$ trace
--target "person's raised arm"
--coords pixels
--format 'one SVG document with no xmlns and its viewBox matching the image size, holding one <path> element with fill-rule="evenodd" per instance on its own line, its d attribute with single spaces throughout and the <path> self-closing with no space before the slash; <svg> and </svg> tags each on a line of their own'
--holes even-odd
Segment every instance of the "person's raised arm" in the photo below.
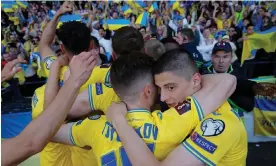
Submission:
<svg viewBox="0 0 276 166">
<path fill-rule="evenodd" d="M 204 114 L 204 115 L 208 115 L 209 113 L 213 112 L 223 104 L 232 94 L 235 90 L 236 86 L 236 76 L 224 73 L 222 74 L 211 74 L 203 75 L 202 78 L 202 88 L 197 92 L 193 95 L 199 103 L 203 110 Z"/>
<path fill-rule="evenodd" d="M 3 166 L 10 165 L 14 165 L 19 163 L 23 161 L 29 157 L 41 151 L 51 138 L 53 137 L 64 121 L 78 93 L 80 87 L 89 77 L 96 63 L 96 59 L 93 55 L 92 57 L 89 52 L 84 52 L 79 55 L 74 57 L 69 65 L 70 69 L 70 76 L 68 80 L 61 89 L 56 97 L 49 107 L 45 110 L 35 119 L 17 136 L 13 138 L 6 140 L 2 141 L 2 158 L 1 162 Z"/>
<path fill-rule="evenodd" d="M 70 3 L 68 2 L 64 2 L 62 6 L 60 8 L 56 13 L 52 19 L 47 25 L 44 31 L 43 32 L 40 42 L 39 52 L 42 57 L 42 59 L 47 58 L 45 57 L 54 55 L 54 53 L 52 49 L 51 50 L 51 45 L 54 39 L 57 26 L 59 19 L 62 15 L 68 12 L 70 12 L 72 11 L 72 7 Z"/>
<path fill-rule="evenodd" d="M 217 21 L 216 13 L 218 12 L 217 8 L 218 10 L 218 4 L 216 2 L 214 5 L 215 7 L 213 13 L 213 19 L 216 23 Z"/>
<path fill-rule="evenodd" d="M 44 110 L 52 103 L 56 96 L 59 90 L 59 84 L 60 68 L 63 66 L 68 65 L 68 60 L 65 56 L 61 55 L 56 61 L 54 61 L 50 68 L 50 72 L 46 85 L 44 99 Z"/>
</svg>

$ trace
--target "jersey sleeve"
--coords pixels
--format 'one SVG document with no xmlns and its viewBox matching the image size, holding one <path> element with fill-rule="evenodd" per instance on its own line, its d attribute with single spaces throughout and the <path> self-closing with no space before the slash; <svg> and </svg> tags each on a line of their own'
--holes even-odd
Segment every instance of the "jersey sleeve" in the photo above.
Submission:
<svg viewBox="0 0 276 166">
<path fill-rule="evenodd" d="M 94 115 L 89 117 L 84 120 L 81 120 L 75 123 L 71 126 L 70 133 L 70 139 L 72 144 L 79 147 L 83 147 L 88 146 L 93 147 L 93 144 L 98 135 L 101 134 L 102 127 L 106 121 L 104 121 L 104 118 L 100 115 Z"/>
<path fill-rule="evenodd" d="M 49 77 L 47 76 L 49 76 L 50 68 L 50 67 L 52 63 L 53 62 L 58 58 L 55 56 L 49 56 L 45 58 L 42 62 L 41 69 L 42 67 L 43 76 Z"/>
<path fill-rule="evenodd" d="M 189 138 L 182 143 L 185 149 L 187 150 L 205 164 L 208 165 L 217 165 L 219 162 L 232 147 L 239 141 L 240 135 L 237 128 L 238 126 L 229 121 L 224 117 L 219 114 L 209 114 L 212 115 L 205 119 L 197 126 L 195 130 Z"/>
<path fill-rule="evenodd" d="M 103 111 L 105 113 L 107 109 L 111 104 L 112 102 L 116 102 L 120 101 L 120 100 L 116 94 L 113 89 L 102 83 L 94 83 L 96 84 L 92 84 L 88 85 L 88 91 L 89 101 L 90 107 L 92 111 L 95 110 Z"/>
<path fill-rule="evenodd" d="M 168 110 L 163 113 L 159 112 L 153 112 L 157 115 L 154 116 L 158 116 L 159 120 L 157 124 L 159 129 L 159 134 L 162 138 L 162 136 L 167 136 L 162 139 L 175 139 L 180 140 L 179 144 L 180 143 L 193 131 L 203 118 L 203 112 L 201 108 L 197 102 L 193 97 L 188 97 L 185 101 L 179 104 L 175 107 Z"/>
</svg>

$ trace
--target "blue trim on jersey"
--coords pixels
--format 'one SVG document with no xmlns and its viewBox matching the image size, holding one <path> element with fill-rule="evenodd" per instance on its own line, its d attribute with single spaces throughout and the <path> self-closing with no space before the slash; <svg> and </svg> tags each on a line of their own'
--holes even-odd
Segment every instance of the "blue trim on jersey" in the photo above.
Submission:
<svg viewBox="0 0 276 166">
<path fill-rule="evenodd" d="M 89 102 L 91 110 L 91 111 L 95 110 L 92 96 L 93 96 L 92 86 L 90 83 L 88 86 L 88 92 Z"/>
<path fill-rule="evenodd" d="M 217 164 L 215 164 L 204 156 L 190 145 L 189 143 L 185 142 L 182 143 L 182 144 L 184 148 L 194 155 L 194 156 L 204 163 L 208 165 L 214 166 Z"/>
<path fill-rule="evenodd" d="M 151 112 L 147 110 L 143 109 L 132 109 L 127 112 L 129 113 L 133 113 L 142 112 L 149 113 L 150 115 Z"/>
<path fill-rule="evenodd" d="M 74 124 L 72 124 L 70 128 L 70 139 L 72 144 L 76 146 L 77 146 L 74 140 L 72 133 L 72 129 Z"/>
<path fill-rule="evenodd" d="M 194 101 L 196 108 L 199 118 L 200 122 L 201 121 L 204 119 L 204 115 L 203 110 L 199 103 L 196 99 L 196 98 L 192 96 L 192 98 Z"/>
</svg>

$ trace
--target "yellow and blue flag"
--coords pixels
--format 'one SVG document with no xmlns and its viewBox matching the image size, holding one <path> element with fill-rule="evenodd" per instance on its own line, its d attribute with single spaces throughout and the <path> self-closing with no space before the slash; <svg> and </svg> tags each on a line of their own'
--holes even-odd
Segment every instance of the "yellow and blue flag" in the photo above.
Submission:
<svg viewBox="0 0 276 166">
<path fill-rule="evenodd" d="M 19 17 L 9 17 L 9 20 L 12 21 L 13 21 L 14 25 L 18 25 L 19 23 Z"/>
<path fill-rule="evenodd" d="M 272 98 L 261 96 L 256 96 L 255 99 L 255 107 L 253 111 L 254 113 L 254 131 L 255 135 L 271 137 L 275 137 L 276 139 L 276 98 Z"/>
<path fill-rule="evenodd" d="M 149 12 L 151 13 L 152 12 L 159 9 L 158 8 L 157 2 L 153 2 L 151 6 L 148 11 Z"/>
<path fill-rule="evenodd" d="M 61 27 L 60 26 L 65 22 L 76 21 L 81 21 L 81 15 L 74 15 L 69 14 L 61 16 L 57 26 L 57 29 Z"/>
<path fill-rule="evenodd" d="M 4 12 L 9 13 L 15 12 L 14 11 L 14 10 L 12 6 L 12 4 L 3 4 L 2 7 L 4 11 Z"/>
<path fill-rule="evenodd" d="M 134 3 L 135 1 L 136 7 L 141 8 L 142 8 L 146 7 L 145 3 L 143 1 L 139 0 L 135 0 Z"/>
<path fill-rule="evenodd" d="M 20 0 L 16 0 L 16 2 L 19 6 L 23 8 L 27 8 L 28 4 L 26 1 Z"/>
<path fill-rule="evenodd" d="M 144 12 L 142 13 L 138 16 L 136 21 L 135 24 L 139 24 L 143 26 L 147 26 L 147 25 L 149 14 L 148 12 Z"/>
<path fill-rule="evenodd" d="M 109 30 L 116 30 L 120 28 L 125 26 L 129 26 L 130 25 L 130 21 L 126 19 L 107 19 L 103 21 L 104 25 L 107 25 Z M 108 28 L 106 27 L 104 26 L 104 28 Z"/>
<path fill-rule="evenodd" d="M 255 57 L 257 50 L 263 48 L 267 53 L 276 51 L 276 28 L 275 26 L 263 32 L 256 32 L 248 37 L 248 39 L 243 41 L 243 48 L 241 61 L 241 65 L 243 64 L 245 60 L 251 59 L 255 58 Z"/>
<path fill-rule="evenodd" d="M 126 4 L 124 6 L 123 5 L 121 9 L 124 14 L 127 14 L 132 13 L 132 9 Z"/>
</svg>

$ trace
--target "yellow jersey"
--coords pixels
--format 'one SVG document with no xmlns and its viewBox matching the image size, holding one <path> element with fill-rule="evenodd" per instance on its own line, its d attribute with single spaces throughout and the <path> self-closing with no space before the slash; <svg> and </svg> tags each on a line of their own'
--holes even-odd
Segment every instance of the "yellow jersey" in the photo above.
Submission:
<svg viewBox="0 0 276 166">
<path fill-rule="evenodd" d="M 242 121 L 239 117 L 238 113 L 234 112 L 234 110 L 230 111 L 226 109 L 222 109 L 215 112 L 209 115 L 197 126 L 195 130 L 192 134 L 187 140 L 183 142 L 183 146 L 196 157 L 205 164 L 210 165 L 236 166 L 246 166 L 247 148 L 247 134 L 244 126 Z"/>
<path fill-rule="evenodd" d="M 216 22 L 218 30 L 223 30 L 223 21 L 219 19 L 218 18 Z M 232 20 L 230 19 L 225 20 L 227 21 L 229 26 L 231 25 Z"/>
<path fill-rule="evenodd" d="M 116 94 L 114 90 L 107 85 L 103 83 L 97 83 L 95 84 L 89 84 L 88 87 L 88 92 L 90 107 L 92 111 L 95 110 L 102 111 L 105 113 L 110 105 L 113 103 L 111 102 L 116 102 L 120 101 L 119 97 Z"/>
<path fill-rule="evenodd" d="M 46 166 L 57 165 L 62 166 L 79 165 L 76 163 L 96 163 L 95 158 L 93 158 L 93 150 L 88 151 L 79 148 L 56 143 L 48 143 L 47 145 L 41 153 L 40 162 L 41 166 Z M 110 66 L 109 64 L 105 64 L 94 68 L 90 78 L 88 80 L 80 89 L 80 92 L 87 88 L 89 84 L 99 82 L 104 82 L 106 86 L 102 88 L 105 93 L 101 95 L 106 98 L 116 94 L 111 87 L 109 89 L 110 85 L 109 72 Z M 46 85 L 44 85 L 36 89 L 32 98 L 32 119 L 36 118 L 43 110 L 44 104 L 44 93 Z M 50 67 L 51 63 L 56 60 L 57 56 L 49 56 L 43 60 L 41 66 L 45 77 L 49 77 Z M 101 100 L 101 105 L 97 104 L 95 105 L 95 109 L 105 111 L 112 102 L 113 98 L 109 98 L 109 104 L 107 104 Z M 64 78 L 65 72 L 69 69 L 68 66 L 61 67 L 59 84 L 61 87 L 64 83 Z M 95 103 L 100 103 L 98 98 L 99 98 L 97 94 L 94 94 L 89 97 L 94 99 Z M 89 85 L 92 87 L 97 85 Z M 113 93 L 110 95 L 109 91 Z M 113 101 L 119 101 L 118 100 Z"/>
<path fill-rule="evenodd" d="M 144 139 L 150 149 L 159 160 L 162 160 L 186 138 L 203 118 L 203 112 L 195 98 L 189 96 L 184 102 L 164 112 L 158 111 L 151 112 L 143 109 L 136 109 L 128 111 L 127 118 L 130 125 L 134 127 L 139 136 Z M 120 140 L 120 139 L 112 125 L 107 120 L 105 116 L 95 115 L 84 119 L 86 120 L 79 121 L 72 125 L 70 137 L 73 145 L 81 147 L 89 146 L 92 147 L 97 159 L 98 165 L 131 165 L 129 160 Z"/>
</svg>

